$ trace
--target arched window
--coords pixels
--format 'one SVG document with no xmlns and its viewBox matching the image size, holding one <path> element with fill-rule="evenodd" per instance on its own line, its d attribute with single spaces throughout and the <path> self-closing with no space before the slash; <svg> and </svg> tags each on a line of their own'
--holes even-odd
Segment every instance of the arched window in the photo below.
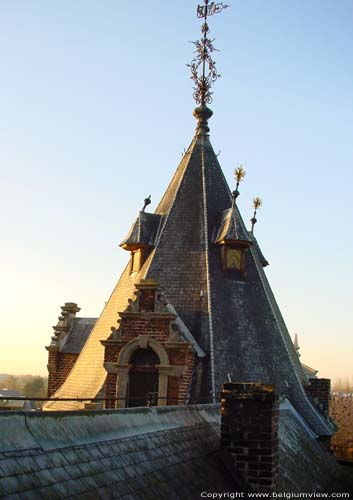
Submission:
<svg viewBox="0 0 353 500">
<path fill-rule="evenodd" d="M 127 405 L 129 407 L 148 406 L 153 406 L 158 404 L 158 371 L 155 366 L 161 363 L 158 356 L 151 348 L 144 349 L 140 348 L 133 352 L 128 363 L 131 365 L 129 373 L 128 398 Z"/>
</svg>

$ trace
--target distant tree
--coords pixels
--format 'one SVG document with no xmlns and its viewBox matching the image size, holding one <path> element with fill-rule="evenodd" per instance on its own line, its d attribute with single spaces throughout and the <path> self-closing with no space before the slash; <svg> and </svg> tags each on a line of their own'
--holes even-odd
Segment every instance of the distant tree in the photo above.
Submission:
<svg viewBox="0 0 353 500">
<path fill-rule="evenodd" d="M 332 391 L 335 392 L 353 393 L 353 375 L 350 380 L 347 376 L 344 378 L 340 377 L 335 380 L 332 386 Z"/>
<path fill-rule="evenodd" d="M 6 375 L 3 379 L 1 383 L 1 388 L 6 388 L 6 389 L 19 391 L 20 385 L 18 376 L 10 375 Z"/>
<path fill-rule="evenodd" d="M 23 394 L 27 397 L 34 398 L 32 399 L 46 397 L 47 387 L 47 383 L 46 378 L 39 376 L 36 376 L 32 377 L 27 381 L 23 387 Z"/>
</svg>

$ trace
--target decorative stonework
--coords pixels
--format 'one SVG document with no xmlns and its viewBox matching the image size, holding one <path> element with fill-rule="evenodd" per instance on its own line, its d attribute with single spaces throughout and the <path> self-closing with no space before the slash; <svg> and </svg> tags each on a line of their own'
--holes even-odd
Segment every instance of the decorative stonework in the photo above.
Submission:
<svg viewBox="0 0 353 500">
<path fill-rule="evenodd" d="M 125 311 L 119 313 L 120 318 L 118 328 L 112 327 L 112 332 L 109 338 L 101 343 L 105 346 L 105 357 L 104 366 L 107 372 L 106 391 L 107 407 L 125 407 L 128 403 L 129 381 L 131 372 L 133 368 L 131 361 L 133 354 L 140 349 L 152 349 L 159 359 L 159 364 L 153 365 L 158 375 L 158 396 L 156 401 L 158 405 L 173 404 L 185 404 L 188 399 L 195 356 L 191 345 L 183 336 L 176 322 L 177 314 L 168 310 L 168 304 L 157 284 L 154 280 L 142 280 L 136 286 L 135 299 L 130 301 Z M 113 398 L 117 398 L 117 402 L 113 402 Z"/>
<path fill-rule="evenodd" d="M 66 341 L 73 324 L 76 315 L 80 310 L 76 303 L 66 302 L 61 308 L 61 313 L 58 319 L 57 325 L 53 326 L 54 334 L 51 338 L 51 344 L 45 348 L 48 350 L 48 362 L 47 366 L 48 372 L 48 397 L 51 397 L 61 386 L 65 381 L 69 373 L 77 360 L 78 353 L 62 353 L 61 350 Z"/>
</svg>

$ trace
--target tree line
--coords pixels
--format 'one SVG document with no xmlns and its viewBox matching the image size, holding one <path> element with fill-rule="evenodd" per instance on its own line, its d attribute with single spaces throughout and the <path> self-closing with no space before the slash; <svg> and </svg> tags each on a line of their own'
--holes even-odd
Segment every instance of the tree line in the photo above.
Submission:
<svg viewBox="0 0 353 500">
<path fill-rule="evenodd" d="M 5 374 L 1 376 L 0 384 L 0 388 L 5 389 L 14 390 L 18 392 L 22 395 L 26 397 L 35 399 L 36 398 L 47 397 L 47 377 L 40 376 L 36 375 L 13 375 Z"/>
</svg>

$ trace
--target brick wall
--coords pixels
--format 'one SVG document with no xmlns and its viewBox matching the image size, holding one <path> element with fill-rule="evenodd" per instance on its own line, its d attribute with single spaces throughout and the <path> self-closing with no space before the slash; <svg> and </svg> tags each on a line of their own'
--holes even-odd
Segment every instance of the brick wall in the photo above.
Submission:
<svg viewBox="0 0 353 500">
<path fill-rule="evenodd" d="M 275 490 L 278 473 L 278 418 L 279 410 L 278 397 L 274 390 L 273 386 L 267 386 L 257 383 L 227 383 L 223 385 L 221 396 L 222 409 L 221 426 L 221 446 L 231 454 L 235 469 L 247 486 L 254 491 L 265 492 L 270 492 Z"/>
<path fill-rule="evenodd" d="M 333 451 L 337 459 L 350 462 L 353 462 L 353 394 L 334 394 L 331 396 L 330 407 L 330 415 L 335 421 L 339 428 L 338 432 L 331 438 L 331 443 Z"/>
<path fill-rule="evenodd" d="M 169 359 L 170 365 L 176 367 L 188 367 L 181 373 L 168 376 L 167 405 L 184 404 L 188 401 L 192 377 L 195 355 L 189 344 L 181 339 L 171 339 L 171 324 L 175 318 L 169 311 L 161 312 L 161 304 L 156 305 L 158 286 L 152 284 L 150 289 L 145 285 L 138 289 L 136 302 L 125 311 L 120 313 L 121 322 L 119 330 L 114 331 L 109 339 L 103 342 L 105 349 L 105 362 L 118 364 L 119 354 L 126 344 L 137 339 L 142 335 L 159 342 L 166 349 Z M 116 398 L 118 381 L 116 373 L 108 373 L 106 381 L 106 398 Z M 115 408 L 115 402 L 111 400 L 106 403 L 106 408 Z"/>
<path fill-rule="evenodd" d="M 48 379 L 48 398 L 50 397 L 62 386 L 76 361 L 78 357 L 78 353 L 70 353 L 55 351 L 49 351 L 48 362 L 48 372 L 49 370 Z"/>
</svg>

